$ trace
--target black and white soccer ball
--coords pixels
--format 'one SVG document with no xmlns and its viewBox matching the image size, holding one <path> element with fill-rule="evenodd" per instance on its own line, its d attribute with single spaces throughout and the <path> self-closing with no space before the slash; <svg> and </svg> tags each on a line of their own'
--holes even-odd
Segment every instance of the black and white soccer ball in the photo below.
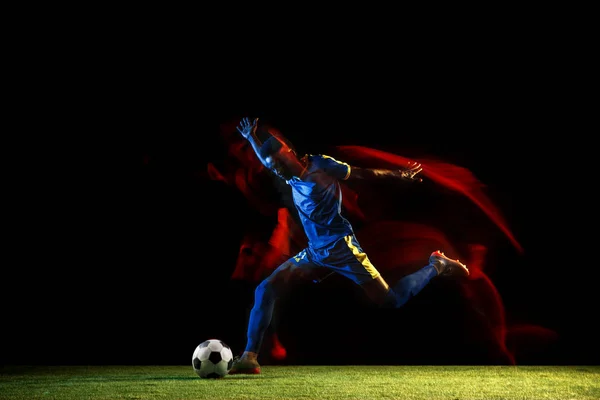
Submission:
<svg viewBox="0 0 600 400">
<path fill-rule="evenodd" d="M 233 353 L 230 347 L 222 341 L 218 339 L 209 339 L 198 345 L 194 351 L 192 358 L 192 366 L 197 375 L 201 378 L 208 378 L 212 379 L 221 378 L 227 375 L 233 366 L 234 358 Z"/>
</svg>

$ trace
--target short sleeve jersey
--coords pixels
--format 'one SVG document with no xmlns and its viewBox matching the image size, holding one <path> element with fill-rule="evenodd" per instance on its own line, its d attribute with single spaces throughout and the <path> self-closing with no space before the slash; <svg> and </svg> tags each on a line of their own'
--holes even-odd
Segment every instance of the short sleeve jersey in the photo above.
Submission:
<svg viewBox="0 0 600 400">
<path fill-rule="evenodd" d="M 341 215 L 342 205 L 342 194 L 340 181 L 349 178 L 351 171 L 350 165 L 325 155 L 307 155 L 307 168 L 301 177 L 294 177 L 286 182 L 292 187 L 293 200 L 296 207 L 310 246 L 314 248 L 320 248 L 332 243 L 343 237 L 353 233 L 351 223 Z"/>
</svg>

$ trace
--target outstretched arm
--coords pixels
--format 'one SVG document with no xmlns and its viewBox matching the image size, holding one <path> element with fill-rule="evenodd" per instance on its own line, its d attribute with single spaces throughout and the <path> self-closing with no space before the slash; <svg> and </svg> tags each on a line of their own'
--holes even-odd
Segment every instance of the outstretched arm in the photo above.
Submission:
<svg viewBox="0 0 600 400">
<path fill-rule="evenodd" d="M 417 176 L 422 170 L 421 164 L 417 162 L 410 163 L 406 169 L 382 169 L 364 168 L 352 166 L 348 179 L 366 179 L 387 178 L 400 179 L 404 181 L 417 182 L 422 182 L 421 178 Z"/>
<path fill-rule="evenodd" d="M 247 117 L 244 117 L 236 128 L 244 138 L 246 138 L 251 145 L 256 155 L 262 164 L 266 166 L 265 161 L 261 158 L 260 153 L 260 148 L 262 143 L 257 137 L 256 133 L 258 118 L 255 118 L 251 123 Z"/>
</svg>

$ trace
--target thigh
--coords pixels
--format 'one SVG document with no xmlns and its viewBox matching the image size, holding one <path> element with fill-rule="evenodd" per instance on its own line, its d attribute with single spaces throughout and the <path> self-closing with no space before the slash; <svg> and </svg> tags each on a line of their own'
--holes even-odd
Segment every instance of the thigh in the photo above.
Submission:
<svg viewBox="0 0 600 400">
<path fill-rule="evenodd" d="M 311 249 L 310 252 L 311 259 L 315 262 L 348 278 L 358 285 L 362 285 L 375 279 L 380 277 L 380 273 L 370 261 L 366 253 L 365 253 L 356 239 L 353 235 L 348 235 L 327 247 L 318 249 Z"/>
<path fill-rule="evenodd" d="M 285 261 L 277 268 L 272 272 L 270 276 L 266 278 L 268 282 L 276 286 L 288 283 L 292 281 L 313 279 L 312 278 L 317 275 L 322 268 L 313 263 L 307 256 L 306 250 L 302 250 L 301 252 Z"/>
</svg>

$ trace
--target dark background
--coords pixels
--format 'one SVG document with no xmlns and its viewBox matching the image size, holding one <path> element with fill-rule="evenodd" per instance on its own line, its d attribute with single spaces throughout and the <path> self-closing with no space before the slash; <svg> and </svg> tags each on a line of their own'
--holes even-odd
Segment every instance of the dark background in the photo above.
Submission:
<svg viewBox="0 0 600 400">
<path fill-rule="evenodd" d="M 494 57 L 442 71 L 427 64 L 399 73 L 391 67 L 344 70 L 344 64 L 316 68 L 309 63 L 269 74 L 273 63 L 261 62 L 258 76 L 227 62 L 217 76 L 205 71 L 201 81 L 170 66 L 162 70 L 137 64 L 70 85 L 60 97 L 42 96 L 24 117 L 10 156 L 7 225 L 6 256 L 2 270 L 2 334 L 0 360 L 5 364 L 187 364 L 196 345 L 213 336 L 230 344 L 236 354 L 243 350 L 247 314 L 251 306 L 253 285 L 230 281 L 242 234 L 256 214 L 237 190 L 205 178 L 207 162 L 222 163 L 226 153 L 219 126 L 247 115 L 271 123 L 292 139 L 301 152 L 315 152 L 335 145 L 365 145 L 403 154 L 429 154 L 470 169 L 486 186 L 487 193 L 497 203 L 526 253 L 518 254 L 504 236 L 492 234 L 490 276 L 506 306 L 507 322 L 540 325 L 559 333 L 559 341 L 540 351 L 525 352 L 519 362 L 535 364 L 598 364 L 595 279 L 596 268 L 594 180 L 585 179 L 592 166 L 590 137 L 579 128 L 574 105 L 562 83 L 549 80 L 553 73 L 519 54 L 502 62 Z M 494 363 L 496 359 L 477 356 L 486 350 L 485 343 L 460 339 L 460 307 L 440 307 L 460 300 L 453 296 L 451 288 L 435 284 L 403 311 L 379 312 L 366 307 L 353 287 L 334 279 L 321 284 L 294 288 L 281 317 L 281 336 L 290 353 L 288 363 Z M 473 218 L 486 218 L 474 211 Z"/>
</svg>

